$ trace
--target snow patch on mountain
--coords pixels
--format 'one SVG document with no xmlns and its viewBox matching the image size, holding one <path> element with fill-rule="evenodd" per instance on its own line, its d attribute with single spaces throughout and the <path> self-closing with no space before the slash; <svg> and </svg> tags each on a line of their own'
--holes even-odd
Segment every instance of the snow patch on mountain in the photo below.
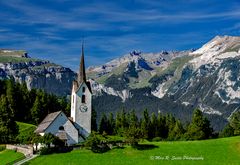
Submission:
<svg viewBox="0 0 240 165">
<path fill-rule="evenodd" d="M 223 114 L 219 111 L 215 110 L 212 108 L 208 106 L 201 104 L 199 104 L 199 107 L 202 112 L 208 114 L 213 115 L 217 115 L 221 116 Z"/>
<path fill-rule="evenodd" d="M 168 90 L 163 88 L 165 84 L 166 83 L 162 83 L 160 84 L 159 84 L 155 90 L 151 92 L 151 94 L 159 98 L 165 97 L 163 96 L 168 92 L 166 91 Z"/>
<path fill-rule="evenodd" d="M 190 105 L 190 103 L 185 101 L 186 102 L 182 102 L 182 106 L 183 105 L 187 106 Z"/>
</svg>

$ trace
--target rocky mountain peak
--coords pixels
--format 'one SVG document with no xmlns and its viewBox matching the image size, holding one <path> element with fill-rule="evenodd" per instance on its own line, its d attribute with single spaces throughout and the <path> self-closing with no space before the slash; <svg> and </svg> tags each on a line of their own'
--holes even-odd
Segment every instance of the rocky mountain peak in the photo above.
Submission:
<svg viewBox="0 0 240 165">
<path fill-rule="evenodd" d="M 217 36 L 215 37 L 207 43 L 203 45 L 200 49 L 198 49 L 190 54 L 190 55 L 194 55 L 199 57 L 193 59 L 191 62 L 196 70 L 198 68 L 202 65 L 210 63 L 219 63 L 221 60 L 229 58 L 233 58 L 239 56 L 240 56 L 240 37 L 230 36 Z"/>
</svg>

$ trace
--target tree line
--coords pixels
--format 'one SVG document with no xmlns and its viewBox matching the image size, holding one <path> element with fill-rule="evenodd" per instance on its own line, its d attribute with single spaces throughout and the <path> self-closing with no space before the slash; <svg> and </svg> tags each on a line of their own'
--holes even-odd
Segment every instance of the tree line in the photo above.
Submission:
<svg viewBox="0 0 240 165">
<path fill-rule="evenodd" d="M 105 114 L 103 114 L 100 121 L 99 126 L 97 131 L 101 134 L 124 136 L 128 138 L 131 142 L 131 138 L 133 138 L 132 141 L 134 143 L 134 139 L 163 140 L 198 140 L 207 139 L 211 138 L 215 136 L 209 122 L 207 118 L 203 116 L 202 112 L 198 109 L 195 110 L 192 119 L 191 123 L 183 125 L 181 121 L 177 119 L 170 114 L 164 115 L 160 113 L 157 114 L 153 113 L 150 116 L 147 109 L 145 109 L 140 120 L 136 115 L 134 110 L 128 113 L 123 110 L 117 113 L 115 119 L 111 112 L 108 116 Z"/>
</svg>

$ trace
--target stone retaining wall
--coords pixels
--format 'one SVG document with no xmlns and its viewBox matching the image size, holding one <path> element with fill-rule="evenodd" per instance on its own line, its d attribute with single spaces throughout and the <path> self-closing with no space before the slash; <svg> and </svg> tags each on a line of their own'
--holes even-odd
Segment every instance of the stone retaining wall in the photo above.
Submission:
<svg viewBox="0 0 240 165">
<path fill-rule="evenodd" d="M 6 147 L 6 149 L 18 151 L 17 152 L 23 153 L 26 157 L 32 156 L 33 154 L 33 147 L 31 146 L 24 145 L 26 146 L 18 145 L 13 145 L 7 144 Z"/>
</svg>

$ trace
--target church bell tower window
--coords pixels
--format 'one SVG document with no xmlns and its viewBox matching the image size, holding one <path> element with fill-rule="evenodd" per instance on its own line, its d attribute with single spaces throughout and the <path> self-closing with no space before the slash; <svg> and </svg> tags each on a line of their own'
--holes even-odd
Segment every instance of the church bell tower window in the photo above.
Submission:
<svg viewBox="0 0 240 165">
<path fill-rule="evenodd" d="M 82 87 L 82 91 L 84 94 L 85 90 L 85 87 Z"/>
<path fill-rule="evenodd" d="M 82 95 L 82 103 L 86 103 L 85 96 L 86 95 Z"/>
</svg>

